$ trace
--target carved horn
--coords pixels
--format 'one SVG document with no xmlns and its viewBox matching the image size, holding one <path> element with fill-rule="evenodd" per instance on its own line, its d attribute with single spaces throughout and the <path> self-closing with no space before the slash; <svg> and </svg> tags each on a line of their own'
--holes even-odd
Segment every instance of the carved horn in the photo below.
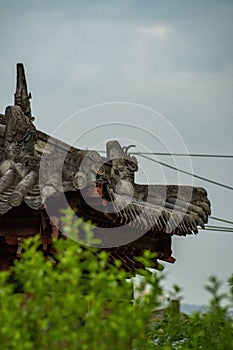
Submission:
<svg viewBox="0 0 233 350">
<path fill-rule="evenodd" d="M 17 77 L 15 97 L 15 104 L 16 106 L 20 106 L 24 114 L 30 119 L 32 118 L 31 109 L 30 103 L 31 93 L 28 93 L 27 89 L 27 85 L 25 73 L 23 64 L 18 62 L 17 67 Z"/>
</svg>

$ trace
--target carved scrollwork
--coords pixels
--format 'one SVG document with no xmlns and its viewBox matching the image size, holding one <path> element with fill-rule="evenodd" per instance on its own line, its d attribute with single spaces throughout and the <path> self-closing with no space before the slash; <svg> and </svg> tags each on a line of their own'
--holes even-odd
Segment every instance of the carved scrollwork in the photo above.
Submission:
<svg viewBox="0 0 233 350">
<path fill-rule="evenodd" d="M 21 107 L 17 106 L 8 106 L 5 111 L 6 119 L 6 127 L 5 131 L 4 140 L 5 152 L 8 159 L 12 159 L 19 156 L 34 155 L 34 147 L 36 136 L 36 129 L 29 118 L 22 111 Z"/>
</svg>

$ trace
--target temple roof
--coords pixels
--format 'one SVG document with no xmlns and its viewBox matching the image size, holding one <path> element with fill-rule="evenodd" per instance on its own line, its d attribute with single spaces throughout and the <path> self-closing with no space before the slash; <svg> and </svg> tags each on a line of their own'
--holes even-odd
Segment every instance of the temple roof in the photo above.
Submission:
<svg viewBox="0 0 233 350">
<path fill-rule="evenodd" d="M 138 169 L 138 163 L 136 158 L 130 154 L 128 148 L 122 147 L 117 140 L 109 140 L 106 144 L 106 157 L 102 157 L 96 150 L 82 150 L 71 146 L 47 134 L 36 129 L 31 112 L 30 101 L 30 95 L 27 90 L 26 79 L 23 64 L 17 64 L 17 80 L 14 106 L 8 106 L 0 117 L 0 218 L 5 216 L 15 208 L 19 208 L 26 205 L 31 210 L 45 210 L 48 202 L 52 200 L 54 207 L 62 196 L 68 196 L 79 216 L 86 220 L 90 220 L 100 227 L 121 227 L 125 236 L 131 234 L 133 243 L 123 249 L 148 249 L 153 250 L 155 242 L 163 238 L 169 241 L 172 234 L 181 235 L 198 233 L 198 227 L 204 228 L 210 214 L 210 204 L 205 189 L 199 187 L 171 185 L 145 185 L 135 183 L 135 174 Z M 114 253 L 118 254 L 116 243 Z M 167 255 L 168 260 L 170 256 L 170 251 Z"/>
<path fill-rule="evenodd" d="M 36 129 L 36 136 L 32 152 L 10 156 L 5 151 L 2 155 L 0 163 L 0 214 L 2 215 L 9 211 L 12 207 L 18 206 L 24 201 L 27 205 L 33 209 L 39 209 L 45 202 L 48 197 L 58 195 L 63 192 L 74 191 L 79 192 L 83 185 L 75 182 L 77 175 L 86 175 L 85 184 L 92 183 L 94 178 L 98 177 L 98 181 L 102 181 L 101 171 L 106 171 L 104 167 L 109 169 L 108 160 L 95 151 L 82 150 L 77 149 Z M 168 221 L 176 227 L 176 221 L 180 222 L 178 234 L 196 233 L 198 225 L 203 227 L 210 212 L 210 204 L 208 200 L 206 191 L 202 188 L 198 187 L 167 185 L 141 185 L 133 183 L 134 195 L 128 203 L 127 193 L 114 193 L 113 187 L 108 189 L 108 193 L 116 209 L 115 215 L 120 220 L 125 217 L 125 222 L 132 221 L 132 218 L 137 218 L 138 209 L 143 207 L 143 216 L 148 223 L 153 222 L 153 217 L 157 217 L 156 223 L 157 223 L 156 229 L 163 232 Z M 0 115 L 0 144 L 4 144 L 6 128 L 6 115 Z M 39 181 L 40 170 L 39 166 L 40 162 L 45 163 L 42 167 L 50 170 L 45 175 L 46 180 Z M 57 169 L 59 173 L 61 167 L 63 167 L 62 180 L 57 177 Z M 18 113 L 17 107 L 7 107 L 14 113 L 15 108 Z M 120 209 L 124 207 L 124 216 Z M 29 134 L 33 132 L 29 127 Z M 129 157 L 125 156 L 126 160 L 129 161 Z M 18 117 L 22 117 L 21 113 Z M 79 178 L 79 182 L 83 179 Z M 130 190 L 126 188 L 126 192 Z"/>
<path fill-rule="evenodd" d="M 76 191 L 80 196 L 80 190 L 84 190 L 87 196 L 87 189 L 95 183 L 97 188 L 102 187 L 100 197 L 110 201 L 114 209 L 114 213 L 109 214 L 107 218 L 113 222 L 121 222 L 128 223 L 136 220 L 135 225 L 147 226 L 152 230 L 164 232 L 171 232 L 181 235 L 192 233 L 197 233 L 198 226 L 204 227 L 210 213 L 210 204 L 205 189 L 198 187 L 167 185 L 140 185 L 135 183 L 134 174 L 137 170 L 137 160 L 121 147 L 117 141 L 108 141 L 107 146 L 107 158 L 102 157 L 99 153 L 93 150 L 82 150 L 75 148 L 36 129 L 32 117 L 24 70 L 23 65 L 18 63 L 17 70 L 17 83 L 15 97 L 15 105 L 7 107 L 5 113 L 0 115 L 0 145 L 1 149 L 0 166 L 0 215 L 4 215 L 8 211 L 24 202 L 32 209 L 39 209 L 46 201 L 48 197 L 55 196 L 65 192 Z M 87 197 L 98 197 L 97 189 Z"/>
</svg>

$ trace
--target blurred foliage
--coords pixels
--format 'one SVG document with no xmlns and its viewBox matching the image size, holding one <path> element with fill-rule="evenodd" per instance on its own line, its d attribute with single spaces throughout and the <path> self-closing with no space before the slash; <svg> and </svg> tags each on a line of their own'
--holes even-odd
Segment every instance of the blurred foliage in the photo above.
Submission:
<svg viewBox="0 0 233 350">
<path fill-rule="evenodd" d="M 233 350 L 233 319 L 232 308 L 233 304 L 232 289 L 229 294 L 221 293 L 221 283 L 212 275 L 207 282 L 206 289 L 210 294 L 209 306 L 207 305 L 205 312 L 196 312 L 190 315 L 186 315 L 177 311 L 176 303 L 173 302 L 178 300 L 178 298 L 170 301 L 170 307 L 166 308 L 162 318 L 153 323 L 151 327 L 150 337 L 155 340 L 157 347 L 154 349 L 172 349 L 176 350 L 180 349 L 187 350 L 191 349 L 216 350 Z M 233 275 L 228 282 L 232 281 Z"/>
<path fill-rule="evenodd" d="M 86 241 L 89 245 L 82 245 L 69 239 L 54 241 L 54 248 L 58 262 L 55 268 L 43 255 L 39 248 L 40 244 L 39 235 L 23 241 L 23 254 L 21 260 L 17 261 L 10 271 L 0 273 L 0 349 L 8 350 L 48 350 L 58 349 L 91 350 L 117 350 L 132 349 L 136 350 L 157 349 L 194 349 L 229 350 L 233 349 L 233 320 L 231 312 L 233 303 L 233 290 L 232 286 L 233 276 L 229 279 L 229 296 L 220 292 L 221 283 L 214 277 L 210 277 L 206 288 L 210 294 L 210 301 L 206 313 L 195 313 L 190 316 L 180 313 L 177 308 L 177 303 L 172 301 L 181 299 L 179 286 L 174 286 L 174 290 L 171 294 L 170 306 L 161 312 L 158 312 L 163 291 L 161 287 L 162 276 L 160 272 L 152 272 L 142 268 L 138 273 L 144 277 L 137 287 L 137 293 L 142 296 L 133 299 L 133 280 L 128 278 L 128 274 L 120 268 L 120 262 L 109 266 L 107 253 L 91 246 L 92 240 L 92 233 L 88 230 Z M 82 224 L 73 218 L 69 211 L 65 211 L 63 220 L 64 230 L 72 236 Z M 141 260 L 147 267 L 155 255 L 146 251 Z"/>
</svg>

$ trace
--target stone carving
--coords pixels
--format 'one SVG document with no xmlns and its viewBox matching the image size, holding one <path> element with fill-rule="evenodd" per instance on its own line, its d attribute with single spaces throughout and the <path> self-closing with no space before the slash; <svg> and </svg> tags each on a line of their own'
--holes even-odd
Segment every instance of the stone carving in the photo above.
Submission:
<svg viewBox="0 0 233 350">
<path fill-rule="evenodd" d="M 17 106 L 8 106 L 5 111 L 6 121 L 6 125 L 4 138 L 5 140 L 4 147 L 5 145 L 5 153 L 7 159 L 12 159 L 21 158 L 25 156 L 34 156 L 34 149 L 36 134 L 36 129 L 28 117 L 22 111 L 21 107 Z"/>
</svg>

